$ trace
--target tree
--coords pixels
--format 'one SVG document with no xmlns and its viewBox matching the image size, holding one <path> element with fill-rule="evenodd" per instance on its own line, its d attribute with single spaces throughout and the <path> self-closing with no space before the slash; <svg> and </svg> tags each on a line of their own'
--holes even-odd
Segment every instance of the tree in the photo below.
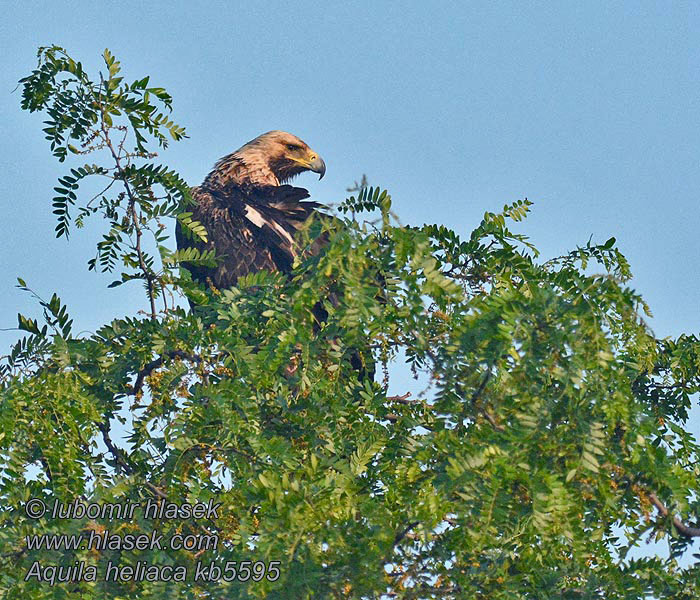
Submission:
<svg viewBox="0 0 700 600">
<path fill-rule="evenodd" d="M 693 394 L 699 390 L 700 343 L 690 334 L 673 341 L 656 339 L 644 322 L 645 302 L 627 286 L 631 270 L 613 240 L 578 247 L 563 257 L 543 261 L 532 244 L 507 224 L 524 219 L 531 203 L 524 199 L 491 213 L 465 239 L 444 226 L 399 226 L 386 191 L 363 187 L 339 206 L 337 219 L 310 223 L 300 242 L 307 245 L 323 231 L 330 240 L 324 252 L 301 260 L 290 278 L 261 271 L 216 294 L 200 288 L 177 270 L 178 262 L 216 259 L 170 251 L 162 219 L 177 217 L 193 236 L 207 235 L 187 214 L 188 187 L 176 173 L 152 162 L 154 149 L 186 135 L 170 118 L 171 96 L 145 78 L 125 84 L 114 56 L 105 51 L 106 72 L 95 81 L 59 47 L 40 48 L 38 68 L 23 80 L 22 107 L 47 114 L 45 131 L 55 157 L 106 155 L 106 163 L 77 166 L 59 180 L 53 203 L 59 237 L 93 214 L 103 215 L 109 226 L 88 268 L 120 272 L 113 286 L 140 279 L 146 291 L 147 313 L 112 321 L 88 336 L 74 336 L 68 311 L 56 294 L 44 301 L 20 278 L 18 286 L 38 299 L 42 319 L 19 315 L 19 328 L 26 333 L 3 361 L 0 414 L 0 561 L 3 598 L 490 598 L 698 598 L 700 588 L 697 565 L 683 568 L 676 561 L 700 531 L 689 523 L 700 513 L 697 443 L 684 427 Z M 387 396 L 388 364 L 403 359 L 429 386 L 420 396 Z M 381 384 L 358 379 L 349 355 L 357 347 L 370 348 L 385 374 Z M 646 536 L 667 540 L 672 556 L 628 559 L 627 552 Z M 78 196 L 85 179 L 103 179 L 105 190 L 87 202 Z M 48 534 L 63 544 L 83 535 L 80 549 L 46 547 Z M 314 326 L 313 307 L 321 301 L 329 314 L 325 324 Z M 178 292 L 202 305 L 194 314 L 177 305 Z M 185 506 L 180 513 L 145 514 L 146 506 L 163 511 Z M 131 516 L 114 512 L 130 505 L 138 505 Z M 188 515 L 186 503 L 208 512 Z M 54 505 L 72 512 L 53 515 Z"/>
</svg>

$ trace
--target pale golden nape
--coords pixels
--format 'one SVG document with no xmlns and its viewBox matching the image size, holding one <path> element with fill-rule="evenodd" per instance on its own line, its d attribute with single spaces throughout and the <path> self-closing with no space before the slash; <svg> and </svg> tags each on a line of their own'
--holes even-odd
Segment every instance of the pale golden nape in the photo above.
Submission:
<svg viewBox="0 0 700 600">
<path fill-rule="evenodd" d="M 234 152 L 224 157 L 217 162 L 214 169 L 205 180 L 204 185 L 224 185 L 229 182 L 234 182 L 239 184 L 272 185 L 276 186 L 288 181 L 304 171 L 313 171 L 323 176 L 325 172 L 325 161 L 301 139 L 290 133 L 274 130 L 261 135 L 250 141 Z"/>
</svg>

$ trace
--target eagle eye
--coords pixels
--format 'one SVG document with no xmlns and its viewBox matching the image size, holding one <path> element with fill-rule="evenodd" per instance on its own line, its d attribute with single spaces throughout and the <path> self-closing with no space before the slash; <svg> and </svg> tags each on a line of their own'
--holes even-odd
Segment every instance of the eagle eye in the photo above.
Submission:
<svg viewBox="0 0 700 600">
<path fill-rule="evenodd" d="M 300 149 L 302 148 L 298 145 L 292 144 L 287 144 L 287 148 L 291 151 L 295 151 Z"/>
</svg>

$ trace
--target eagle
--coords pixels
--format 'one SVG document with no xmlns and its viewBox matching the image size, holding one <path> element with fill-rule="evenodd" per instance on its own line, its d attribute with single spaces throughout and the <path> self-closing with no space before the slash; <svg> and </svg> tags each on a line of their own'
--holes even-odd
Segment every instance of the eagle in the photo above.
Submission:
<svg viewBox="0 0 700 600">
<path fill-rule="evenodd" d="M 305 200 L 310 197 L 308 190 L 287 184 L 292 178 L 306 171 L 318 172 L 320 180 L 327 170 L 324 160 L 299 137 L 283 131 L 270 131 L 253 139 L 234 152 L 220 159 L 201 185 L 192 189 L 193 206 L 191 219 L 200 222 L 207 230 L 207 241 L 189 239 L 183 232 L 179 220 L 175 231 L 178 249 L 194 247 L 201 251 L 214 250 L 217 261 L 216 267 L 209 267 L 193 264 L 184 264 L 195 280 L 215 289 L 226 289 L 236 284 L 239 277 L 262 270 L 290 273 L 298 250 L 295 240 L 295 234 L 313 214 L 325 215 L 322 204 Z M 371 357 L 353 348 L 350 355 L 350 362 L 361 378 L 374 379 L 375 368 Z M 328 314 L 319 302 L 313 310 L 317 325 L 324 321 Z M 313 254 L 319 252 L 325 243 L 326 239 L 316 239 L 310 250 Z M 336 303 L 337 296 L 330 299 Z"/>
<path fill-rule="evenodd" d="M 235 285 L 238 278 L 263 269 L 286 273 L 290 272 L 296 255 L 295 234 L 311 216 L 323 206 L 318 203 L 304 200 L 310 197 L 308 190 L 285 184 L 304 171 L 319 173 L 319 179 L 324 176 L 326 169 L 325 161 L 299 137 L 283 131 L 270 131 L 259 136 L 219 160 L 200 186 L 192 189 L 193 206 L 191 219 L 200 222 L 207 231 L 207 242 L 189 239 L 183 232 L 179 222 L 176 229 L 177 248 L 195 247 L 201 251 L 214 250 L 218 261 L 215 267 L 185 264 L 194 279 L 216 289 L 225 289 Z"/>
</svg>

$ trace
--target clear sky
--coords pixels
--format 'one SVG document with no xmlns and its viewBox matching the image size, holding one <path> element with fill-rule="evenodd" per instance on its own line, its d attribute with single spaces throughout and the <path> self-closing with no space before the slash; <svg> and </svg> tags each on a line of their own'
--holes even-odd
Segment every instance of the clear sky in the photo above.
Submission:
<svg viewBox="0 0 700 600">
<path fill-rule="evenodd" d="M 514 229 L 528 234 L 548 258 L 589 240 L 602 242 L 615 235 L 635 274 L 633 285 L 644 295 L 656 316 L 651 323 L 658 337 L 700 330 L 698 259 L 700 255 L 698 195 L 700 188 L 700 3 L 670 2 L 347 2 L 159 2 L 3 2 L 0 63 L 0 172 L 5 189 L 1 225 L 0 327 L 14 327 L 18 310 L 32 314 L 28 298 L 13 287 L 18 275 L 46 298 L 56 291 L 68 305 L 78 329 L 91 330 L 114 317 L 146 308 L 139 284 L 106 290 L 110 278 L 87 273 L 86 264 L 100 235 L 95 227 L 73 233 L 70 242 L 53 239 L 52 188 L 63 169 L 51 157 L 40 130 L 40 118 L 20 111 L 16 81 L 34 68 L 36 47 L 57 43 L 94 72 L 106 46 L 122 61 L 127 78 L 150 77 L 174 95 L 176 120 L 187 127 L 190 138 L 173 146 L 159 157 L 195 186 L 218 158 L 264 131 L 282 128 L 300 136 L 324 157 L 328 170 L 322 182 L 310 174 L 296 180 L 322 202 L 340 202 L 347 186 L 366 172 L 370 182 L 390 189 L 400 220 L 409 224 L 443 223 L 466 235 L 477 225 L 483 213 L 525 196 L 535 202 L 533 215 Z M 0 332 L 3 349 L 17 332 Z"/>
</svg>

